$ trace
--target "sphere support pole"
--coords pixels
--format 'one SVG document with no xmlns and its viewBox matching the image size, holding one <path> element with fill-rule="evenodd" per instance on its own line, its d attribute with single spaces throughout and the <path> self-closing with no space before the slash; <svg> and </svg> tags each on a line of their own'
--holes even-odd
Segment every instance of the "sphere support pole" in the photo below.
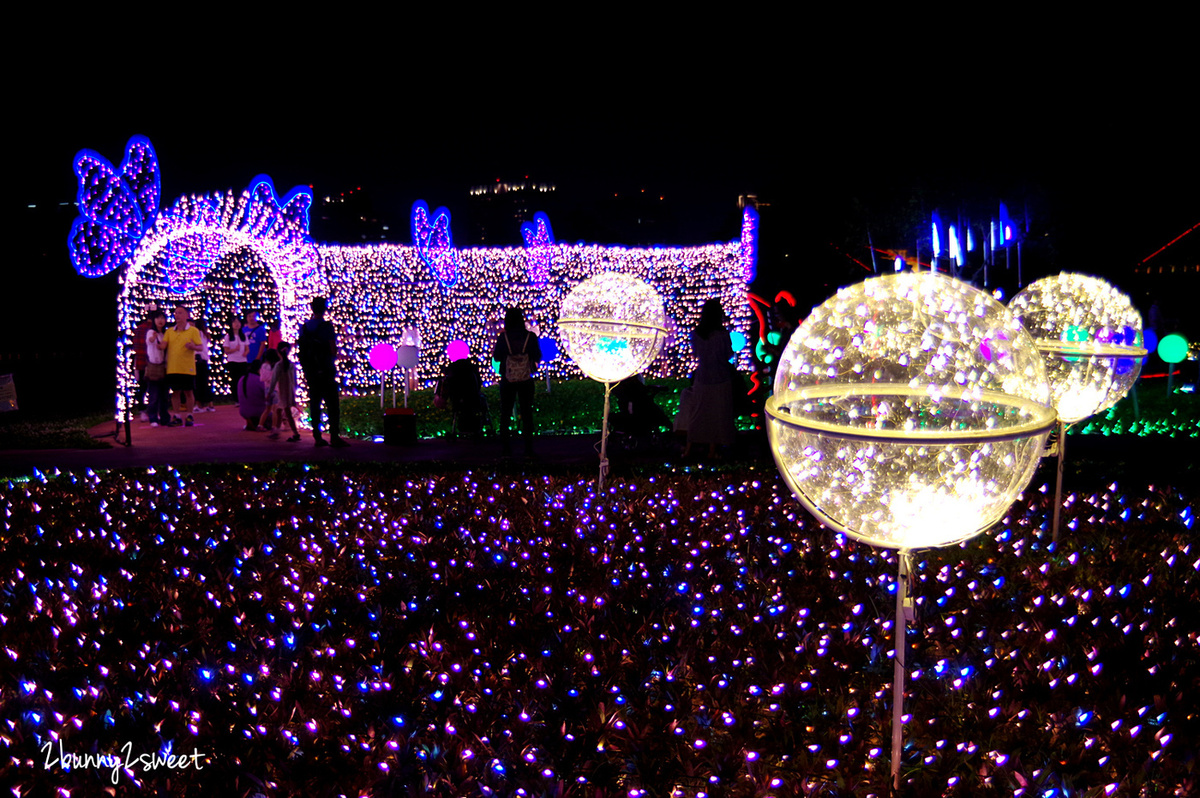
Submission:
<svg viewBox="0 0 1200 798">
<path fill-rule="evenodd" d="M 1057 544 L 1059 536 L 1060 519 L 1062 506 L 1062 488 L 1066 441 L 1067 425 L 1060 418 L 1058 422 L 1058 440 L 1057 445 L 1058 453 L 1056 469 L 1056 484 L 1052 522 L 1052 543 Z"/>
<path fill-rule="evenodd" d="M 607 456 L 608 423 L 610 404 L 610 395 L 613 383 L 605 382 L 605 395 L 602 425 L 602 433 L 600 453 L 600 465 L 598 485 L 598 490 L 603 490 L 606 478 L 609 468 L 609 462 Z"/>
<path fill-rule="evenodd" d="M 894 788 L 898 789 L 900 785 L 900 768 L 902 756 L 904 690 L 906 671 L 907 593 L 907 583 L 910 570 L 909 552 L 906 548 L 898 551 L 899 571 L 897 583 L 894 658 L 894 674 L 891 765 Z"/>
</svg>

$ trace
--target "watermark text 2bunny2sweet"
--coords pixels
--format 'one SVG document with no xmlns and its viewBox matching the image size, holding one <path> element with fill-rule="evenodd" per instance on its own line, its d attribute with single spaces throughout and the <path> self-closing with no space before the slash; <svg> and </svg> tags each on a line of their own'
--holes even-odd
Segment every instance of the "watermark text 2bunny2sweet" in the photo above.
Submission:
<svg viewBox="0 0 1200 798">
<path fill-rule="evenodd" d="M 160 752 L 133 754 L 133 742 L 126 742 L 120 749 L 120 753 L 90 753 L 80 754 L 65 750 L 64 741 L 59 739 L 56 753 L 53 742 L 47 742 L 40 748 L 45 757 L 43 766 L 46 770 L 57 767 L 65 771 L 80 769 L 111 769 L 111 783 L 116 785 L 119 781 L 122 770 L 150 772 L 162 769 L 172 770 L 203 769 L 202 760 L 208 757 L 196 749 L 190 754 L 179 755 L 172 753 L 170 746 Z"/>
</svg>

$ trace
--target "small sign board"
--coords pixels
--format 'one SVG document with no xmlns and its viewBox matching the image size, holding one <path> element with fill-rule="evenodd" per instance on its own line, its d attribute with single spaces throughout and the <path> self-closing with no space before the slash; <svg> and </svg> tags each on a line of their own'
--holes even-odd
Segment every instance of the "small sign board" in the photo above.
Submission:
<svg viewBox="0 0 1200 798">
<path fill-rule="evenodd" d="M 12 374 L 0 375 L 0 412 L 6 412 L 18 410 L 17 398 L 15 384 Z"/>
</svg>

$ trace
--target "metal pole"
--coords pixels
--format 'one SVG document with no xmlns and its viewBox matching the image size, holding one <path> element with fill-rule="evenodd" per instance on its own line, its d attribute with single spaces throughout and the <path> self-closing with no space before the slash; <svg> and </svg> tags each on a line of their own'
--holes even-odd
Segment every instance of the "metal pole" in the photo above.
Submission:
<svg viewBox="0 0 1200 798">
<path fill-rule="evenodd" d="M 600 455 L 600 465 L 598 485 L 599 490 L 603 491 L 606 476 L 609 469 L 609 462 L 607 458 L 608 419 L 610 404 L 610 394 L 613 383 L 605 382 L 605 396 L 602 426 L 602 435 Z"/>
<path fill-rule="evenodd" d="M 1060 418 L 1058 422 L 1058 455 L 1056 472 L 1056 487 L 1054 503 L 1052 527 L 1052 542 L 1057 545 L 1059 534 L 1059 529 L 1062 504 L 1062 488 L 1065 453 L 1066 434 L 1067 426 Z"/>
<path fill-rule="evenodd" d="M 898 789 L 900 785 L 900 771 L 902 754 L 904 689 L 906 670 L 906 642 L 907 620 L 906 610 L 907 598 L 907 580 L 909 572 L 909 552 L 905 548 L 898 551 L 899 573 L 897 582 L 894 661 L 894 680 L 892 730 L 892 752 L 891 756 L 893 783 L 894 788 Z"/>
</svg>

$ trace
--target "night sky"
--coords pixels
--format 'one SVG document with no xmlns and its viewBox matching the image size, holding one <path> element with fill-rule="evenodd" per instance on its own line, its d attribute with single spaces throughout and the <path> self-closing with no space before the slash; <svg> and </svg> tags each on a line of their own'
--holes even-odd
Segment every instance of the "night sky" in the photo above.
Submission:
<svg viewBox="0 0 1200 798">
<path fill-rule="evenodd" d="M 22 77 L 7 87 L 15 180 L 5 207 L 17 242 L 7 284 L 23 299 L 0 325 L 7 340 L 52 314 L 99 324 L 110 317 L 115 281 L 78 278 L 70 265 L 65 242 L 73 216 L 68 207 L 51 214 L 46 207 L 74 200 L 73 154 L 86 146 L 119 163 L 129 136 L 148 135 L 161 161 L 164 206 L 183 193 L 243 188 L 260 172 L 270 175 L 281 194 L 298 184 L 312 184 L 318 196 L 361 186 L 369 191 L 375 212 L 406 227 L 408 209 L 416 198 L 457 211 L 471 185 L 529 176 L 557 184 L 563 201 L 582 210 L 553 221 L 558 241 L 596 240 L 586 212 L 598 196 L 644 189 L 664 195 L 675 220 L 667 244 L 692 244 L 735 237 L 738 194 L 754 193 L 772 205 L 763 216 L 763 291 L 844 281 L 828 243 L 863 245 L 859 232 L 870 229 L 877 246 L 912 246 L 889 233 L 912 207 L 987 211 L 1003 198 L 1015 214 L 1027 210 L 1045 242 L 1046 267 L 1116 275 L 1200 220 L 1194 123 L 1187 123 L 1189 79 L 1168 64 L 1106 53 L 1081 61 L 1032 47 L 1018 57 L 1002 39 L 953 54 L 912 54 L 859 41 L 802 42 L 723 49 L 580 45 L 482 47 L 445 59 L 428 47 L 371 53 L 250 49 L 199 54 L 205 68 L 177 66 L 168 47 L 137 79 L 113 80 L 60 42 L 53 54 L 11 64 Z"/>
</svg>

